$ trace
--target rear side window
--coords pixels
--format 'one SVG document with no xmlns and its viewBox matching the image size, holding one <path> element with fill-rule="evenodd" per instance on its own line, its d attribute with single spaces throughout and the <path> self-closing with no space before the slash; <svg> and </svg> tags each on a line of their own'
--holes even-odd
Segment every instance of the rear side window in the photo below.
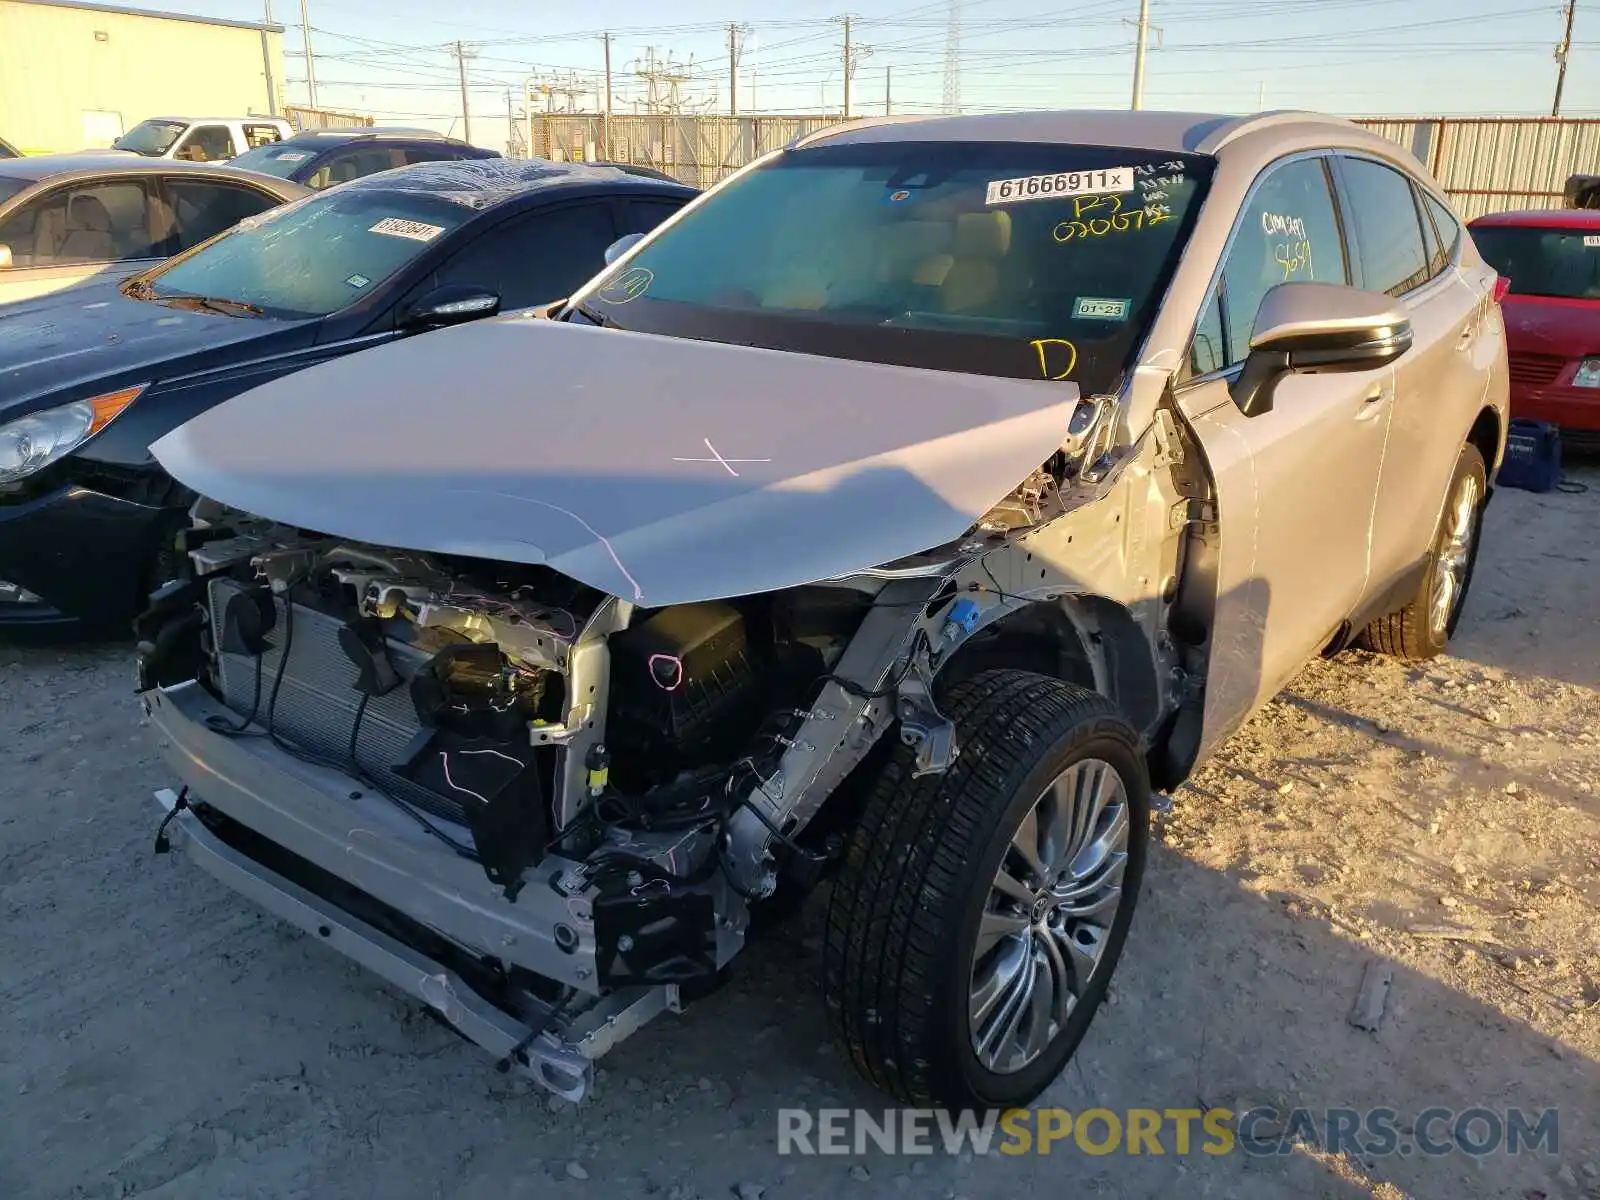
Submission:
<svg viewBox="0 0 1600 1200">
<path fill-rule="evenodd" d="M 1421 192 L 1425 209 L 1429 212 L 1440 238 L 1442 248 L 1447 262 L 1453 261 L 1459 248 L 1462 234 L 1462 226 L 1450 209 L 1429 193 Z"/>
<path fill-rule="evenodd" d="M 166 194 L 170 203 L 170 212 L 159 213 L 172 225 L 163 244 L 172 247 L 164 253 L 174 254 L 198 245 L 242 220 L 276 206 L 278 201 L 270 195 L 237 185 L 204 181 L 173 179 L 166 182 Z"/>
<path fill-rule="evenodd" d="M 316 171 L 306 182 L 306 186 L 319 190 L 406 164 L 401 150 L 371 147 L 341 153 L 333 157 Z"/>
<path fill-rule="evenodd" d="M 173 157 L 193 161 L 223 161 L 234 157 L 238 152 L 231 132 L 225 125 L 206 125 L 193 128 Z"/>
<path fill-rule="evenodd" d="M 247 145 L 252 149 L 275 143 L 281 140 L 281 133 L 276 126 L 263 124 L 247 123 L 243 127 L 243 131 Z"/>
<path fill-rule="evenodd" d="M 446 145 L 437 146 L 414 146 L 405 148 L 397 152 L 403 164 L 407 165 L 417 163 L 456 160 L 462 157 L 456 148 Z"/>
<path fill-rule="evenodd" d="M 1356 229 L 1363 284 L 1368 289 L 1397 297 L 1427 281 L 1431 274 L 1420 220 L 1410 180 L 1401 172 L 1365 159 L 1346 158 L 1341 165 Z"/>
</svg>

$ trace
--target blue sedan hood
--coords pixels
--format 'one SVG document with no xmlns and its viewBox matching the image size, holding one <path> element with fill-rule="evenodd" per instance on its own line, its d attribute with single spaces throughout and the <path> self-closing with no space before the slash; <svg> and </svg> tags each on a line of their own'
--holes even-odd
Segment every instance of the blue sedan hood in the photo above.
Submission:
<svg viewBox="0 0 1600 1200">
<path fill-rule="evenodd" d="M 127 385 L 172 375 L 171 365 L 187 357 L 280 333 L 298 323 L 267 319 L 231 317 L 210 312 L 179 309 L 162 303 L 129 299 L 119 291 L 120 281 L 90 283 L 34 299 L 0 306 L 0 420 Z"/>
</svg>

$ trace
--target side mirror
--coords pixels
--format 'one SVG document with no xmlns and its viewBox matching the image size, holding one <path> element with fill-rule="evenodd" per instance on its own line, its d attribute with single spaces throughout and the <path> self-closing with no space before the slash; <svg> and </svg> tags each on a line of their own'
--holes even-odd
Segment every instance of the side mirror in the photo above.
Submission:
<svg viewBox="0 0 1600 1200">
<path fill-rule="evenodd" d="M 404 330 L 420 330 L 458 324 L 498 313 L 501 301 L 498 293 L 476 285 L 450 284 L 438 287 L 425 294 L 402 314 L 398 325 Z"/>
<path fill-rule="evenodd" d="M 604 260 L 606 265 L 610 265 L 628 251 L 644 237 L 643 233 L 634 232 L 623 236 L 612 243 L 604 252 Z"/>
<path fill-rule="evenodd" d="M 1309 282 L 1288 282 L 1273 287 L 1261 302 L 1251 338 L 1249 355 L 1232 390 L 1233 398 L 1246 417 L 1271 411 L 1276 384 L 1287 374 L 1303 372 L 1359 372 L 1377 369 L 1396 360 L 1413 345 L 1413 329 L 1403 307 L 1390 296 L 1339 285 Z"/>
<path fill-rule="evenodd" d="M 10 269 L 14 266 L 13 254 L 9 245 L 0 243 L 0 270 Z"/>
</svg>

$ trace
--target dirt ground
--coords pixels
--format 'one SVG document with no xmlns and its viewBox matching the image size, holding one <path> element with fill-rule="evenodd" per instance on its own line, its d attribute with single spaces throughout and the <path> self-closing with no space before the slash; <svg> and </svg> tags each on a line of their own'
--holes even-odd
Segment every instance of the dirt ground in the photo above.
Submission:
<svg viewBox="0 0 1600 1200">
<path fill-rule="evenodd" d="M 1416 669 L 1359 653 L 1311 665 L 1174 798 L 1114 992 L 1071 1067 L 1041 1102 L 1067 1107 L 1392 1107 L 1405 1119 L 1430 1107 L 1560 1109 L 1558 1154 L 1361 1158 L 1305 1147 L 1285 1156 L 1089 1156 L 1064 1143 L 1046 1157 L 778 1157 L 777 1107 L 884 1106 L 830 1046 L 818 996 L 817 907 L 745 956 L 737 981 L 678 1018 L 664 1017 L 607 1059 L 596 1096 L 575 1109 L 507 1076 L 396 993 L 256 911 L 177 856 L 152 858 L 153 789 L 170 783 L 138 718 L 127 649 L 0 652 L 0 1197 L 423 1197 L 660 1197 L 664 1200 L 1022 1196 L 1600 1199 L 1600 468 L 1573 470 L 1587 494 L 1497 494 L 1474 589 L 1452 656 Z M 1366 967 L 1393 968 L 1388 1010 L 1376 1033 L 1347 1023 Z"/>
</svg>

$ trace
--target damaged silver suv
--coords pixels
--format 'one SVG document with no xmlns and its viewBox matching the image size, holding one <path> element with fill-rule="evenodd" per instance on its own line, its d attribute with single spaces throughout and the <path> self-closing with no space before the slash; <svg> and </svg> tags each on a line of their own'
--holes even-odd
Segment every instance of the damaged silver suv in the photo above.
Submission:
<svg viewBox="0 0 1600 1200">
<path fill-rule="evenodd" d="M 1349 124 L 1299 113 L 1233 119 L 1140 113 L 1060 113 L 855 124 L 815 135 L 760 160 L 669 219 L 555 312 L 474 323 L 325 363 L 211 410 L 154 445 L 162 466 L 201 496 L 181 545 L 188 574 L 159 591 L 140 623 L 142 696 L 183 789 L 163 792 L 162 834 L 241 893 L 419 998 L 474 1042 L 555 1092 L 581 1098 L 608 1046 L 715 985 L 767 914 L 829 879 L 823 996 L 842 1044 L 866 1077 L 904 1102 L 966 1108 L 1021 1105 L 1051 1083 L 1083 1037 L 1124 945 L 1146 861 L 1153 788 L 1169 789 L 1309 657 L 1355 644 L 1418 659 L 1441 651 L 1461 609 L 1506 422 L 1506 366 L 1495 281 L 1437 190 L 1405 152 Z"/>
</svg>

